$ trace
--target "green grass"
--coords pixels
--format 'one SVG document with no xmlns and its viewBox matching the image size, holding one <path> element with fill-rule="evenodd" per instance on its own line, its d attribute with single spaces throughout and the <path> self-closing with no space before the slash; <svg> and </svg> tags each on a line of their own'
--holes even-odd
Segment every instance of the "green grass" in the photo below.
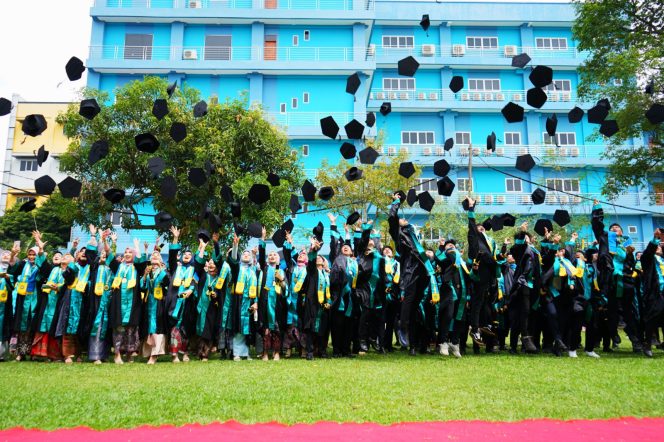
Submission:
<svg viewBox="0 0 664 442">
<path fill-rule="evenodd" d="M 410 357 L 399 353 L 385 357 L 370 355 L 362 358 L 306 361 L 301 359 L 264 362 L 259 360 L 236 362 L 215 360 L 175 365 L 165 361 L 151 367 L 142 363 L 95 366 L 88 363 L 69 366 L 35 362 L 0 364 L 0 384 L 3 394 L 0 428 L 19 426 L 48 429 L 83 425 L 98 429 L 166 424 L 207 423 L 232 419 L 247 423 L 273 421 L 286 423 L 313 422 L 321 420 L 390 423 L 402 421 L 461 420 L 481 419 L 506 421 L 545 417 L 562 419 L 660 416 L 664 415 L 664 390 L 661 386 L 664 358 L 660 352 L 651 360 L 624 350 L 597 360 L 587 358 L 581 351 L 578 360 L 548 356 L 471 355 L 459 360 L 437 356 Z"/>
</svg>

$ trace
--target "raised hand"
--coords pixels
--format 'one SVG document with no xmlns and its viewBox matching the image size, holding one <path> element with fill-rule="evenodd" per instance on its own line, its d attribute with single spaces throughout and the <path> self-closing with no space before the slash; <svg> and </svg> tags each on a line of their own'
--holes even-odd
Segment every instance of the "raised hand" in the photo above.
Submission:
<svg viewBox="0 0 664 442">
<path fill-rule="evenodd" d="M 337 224 L 336 223 L 337 216 L 336 216 L 330 212 L 329 213 L 328 211 L 327 216 L 330 221 L 330 224 L 333 225 Z"/>
<path fill-rule="evenodd" d="M 207 246 L 207 242 L 204 242 L 203 239 L 199 238 L 199 246 L 198 250 L 201 251 L 205 250 L 205 249 Z"/>
<path fill-rule="evenodd" d="M 110 232 L 110 237 L 113 243 L 117 243 L 118 237 L 118 236 L 116 232 L 112 232 L 111 234 Z"/>
<path fill-rule="evenodd" d="M 92 224 L 89 224 L 88 229 L 89 227 L 89 232 L 91 236 L 95 236 L 97 232 L 97 227 Z"/>
<path fill-rule="evenodd" d="M 527 222 L 523 222 L 520 226 L 520 230 L 524 232 L 526 232 L 528 228 L 528 222 L 526 221 Z"/>
<path fill-rule="evenodd" d="M 77 249 L 80 241 L 79 238 L 75 238 L 73 241 L 72 246 L 72 248 Z"/>
<path fill-rule="evenodd" d="M 235 246 L 239 245 L 240 239 L 238 235 L 236 234 L 234 234 L 233 241 L 234 246 Z"/>
<path fill-rule="evenodd" d="M 285 235 L 286 241 L 290 243 L 292 246 L 293 242 L 292 235 L 290 232 L 286 232 Z"/>
<path fill-rule="evenodd" d="M 265 241 L 267 235 L 266 232 L 266 228 L 264 227 L 262 227 L 261 236 L 261 240 L 264 241 Z"/>
<path fill-rule="evenodd" d="M 217 242 L 218 242 L 220 237 L 218 232 L 213 232 L 212 235 L 212 241 L 216 243 Z"/>
</svg>

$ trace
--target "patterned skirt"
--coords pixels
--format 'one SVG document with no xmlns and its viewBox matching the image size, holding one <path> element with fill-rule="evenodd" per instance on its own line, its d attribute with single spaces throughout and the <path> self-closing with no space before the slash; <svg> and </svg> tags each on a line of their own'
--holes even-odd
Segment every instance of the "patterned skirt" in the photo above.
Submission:
<svg viewBox="0 0 664 442">
<path fill-rule="evenodd" d="M 78 356 L 80 353 L 80 348 L 77 335 L 65 334 L 62 338 L 62 353 L 65 358 Z"/>
<path fill-rule="evenodd" d="M 174 355 L 178 353 L 187 353 L 189 341 L 183 329 L 176 327 L 172 327 L 170 335 L 170 353 Z"/>
<path fill-rule="evenodd" d="M 44 357 L 53 360 L 58 360 L 62 359 L 62 355 L 58 338 L 53 337 L 47 333 L 37 332 L 33 340 L 31 352 L 31 356 Z"/>
<path fill-rule="evenodd" d="M 88 359 L 91 361 L 103 361 L 107 359 L 108 355 L 108 347 L 105 340 L 100 340 L 97 335 L 89 338 L 88 345 Z"/>
<path fill-rule="evenodd" d="M 121 326 L 113 329 L 113 345 L 116 352 L 130 354 L 137 352 L 139 345 L 139 341 L 138 328 L 130 326 L 125 327 Z"/>
</svg>

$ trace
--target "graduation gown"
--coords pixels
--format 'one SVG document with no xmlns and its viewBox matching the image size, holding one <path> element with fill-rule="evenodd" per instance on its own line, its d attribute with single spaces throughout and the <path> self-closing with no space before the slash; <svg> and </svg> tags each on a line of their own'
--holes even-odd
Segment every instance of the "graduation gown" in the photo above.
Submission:
<svg viewBox="0 0 664 442">
<path fill-rule="evenodd" d="M 196 327 L 196 335 L 207 341 L 215 341 L 219 334 L 221 319 L 220 318 L 221 307 L 225 299 L 231 279 L 231 272 L 229 264 L 223 263 L 216 276 L 212 276 L 204 271 L 205 260 L 196 255 L 195 260 L 196 270 L 199 276 L 199 282 L 196 297 L 197 302 L 196 305 L 197 314 Z"/>
<path fill-rule="evenodd" d="M 12 331 L 12 297 L 11 295 L 14 289 L 13 276 L 6 272 L 3 277 L 0 277 L 0 342 L 6 341 L 11 337 Z"/>
<path fill-rule="evenodd" d="M 172 244 L 169 249 L 168 267 L 171 278 L 166 297 L 166 307 L 168 314 L 170 328 L 177 327 L 183 329 L 186 337 L 193 336 L 196 322 L 196 291 L 198 286 L 199 276 L 194 267 L 194 257 L 192 257 L 192 261 L 186 265 L 178 261 L 177 256 L 182 247 L 178 244 Z M 192 295 L 187 298 L 183 298 L 183 293 L 190 290 L 192 291 Z"/>
<path fill-rule="evenodd" d="M 660 256 L 656 256 L 655 253 L 658 243 L 654 240 L 649 242 L 645 250 L 641 255 L 642 279 L 641 288 L 642 286 L 642 298 L 644 305 L 643 311 L 644 315 L 643 320 L 647 323 L 660 318 L 664 311 L 664 276 L 664 259 Z"/>
<path fill-rule="evenodd" d="M 37 308 L 39 285 L 39 268 L 36 262 L 31 265 L 28 260 L 23 260 L 12 266 L 8 272 L 12 274 L 15 282 L 12 294 L 13 318 L 12 333 L 28 332 L 32 331 L 33 320 L 37 312 Z"/>
<path fill-rule="evenodd" d="M 111 285 L 112 292 L 111 294 L 109 320 L 112 328 L 125 327 L 136 327 L 140 325 L 142 301 L 140 291 L 140 275 L 143 274 L 145 267 L 148 263 L 141 257 L 137 257 L 132 264 L 120 263 L 114 260 L 109 267 L 115 275 Z"/>
<path fill-rule="evenodd" d="M 104 263 L 97 261 L 93 266 L 90 283 L 90 298 L 89 307 L 87 312 L 86 325 L 84 332 L 85 336 L 96 337 L 100 340 L 104 340 L 109 327 L 109 308 L 111 295 L 112 291 L 111 287 L 113 278 L 113 274 L 109 265 L 115 258 L 111 252 Z"/>
<path fill-rule="evenodd" d="M 323 334 L 327 328 L 329 315 L 325 314 L 324 303 L 331 303 L 330 287 L 329 278 L 323 270 L 319 270 L 316 265 L 317 251 L 310 251 L 308 255 L 307 274 L 303 286 L 304 295 L 302 313 L 302 330 L 315 333 Z"/>
<path fill-rule="evenodd" d="M 278 283 L 276 279 L 277 275 L 281 276 L 283 281 L 285 281 L 285 276 L 283 271 L 277 266 L 272 266 L 267 264 L 266 260 L 265 241 L 259 241 L 259 257 L 258 262 L 261 269 L 259 284 L 260 292 L 258 302 L 258 311 L 259 329 L 263 331 L 268 330 L 279 332 L 285 331 L 287 311 L 288 311 L 286 286 L 285 283 Z"/>
<path fill-rule="evenodd" d="M 252 304 L 257 302 L 258 290 L 258 279 L 255 266 L 248 266 L 237 261 L 230 256 L 228 262 L 232 272 L 233 288 L 232 293 L 233 301 L 231 305 L 232 315 L 232 323 L 230 329 L 232 334 L 242 334 L 249 337 L 252 333 L 252 318 L 253 314 L 249 310 Z"/>
</svg>

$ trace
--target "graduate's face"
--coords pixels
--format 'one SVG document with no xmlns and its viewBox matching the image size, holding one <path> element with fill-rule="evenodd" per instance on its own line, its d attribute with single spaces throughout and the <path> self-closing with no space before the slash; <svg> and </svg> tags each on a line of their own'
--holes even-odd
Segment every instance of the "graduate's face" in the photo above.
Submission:
<svg viewBox="0 0 664 442">
<path fill-rule="evenodd" d="M 444 247 L 445 248 L 445 252 L 447 253 L 451 251 L 454 251 L 456 248 L 455 244 L 451 243 L 447 243 Z"/>
<path fill-rule="evenodd" d="M 134 256 L 133 251 L 131 248 L 127 247 L 125 250 L 124 255 L 124 261 L 129 263 L 132 262 L 133 262 Z"/>
<path fill-rule="evenodd" d="M 576 252 L 575 255 L 576 259 L 579 260 L 585 261 L 585 257 L 583 253 L 581 252 Z"/>
<path fill-rule="evenodd" d="M 182 262 L 186 264 L 190 263 L 192 259 L 192 252 L 188 251 L 184 253 L 182 257 Z"/>
<path fill-rule="evenodd" d="M 485 230 L 484 226 L 480 224 L 481 225 L 477 225 L 477 228 L 479 232 L 484 233 L 485 231 Z"/>
<path fill-rule="evenodd" d="M 62 254 L 60 253 L 55 253 L 53 256 L 52 261 L 53 265 L 60 265 L 62 261 Z"/>
<path fill-rule="evenodd" d="M 512 264 L 516 262 L 515 261 L 512 255 L 510 254 L 508 254 L 506 259 L 508 264 Z"/>
<path fill-rule="evenodd" d="M 661 245 L 656 248 L 655 254 L 659 256 L 662 256 L 663 254 L 662 246 Z M 639 257 L 640 259 L 640 256 Z"/>
<path fill-rule="evenodd" d="M 383 254 L 385 257 L 392 258 L 393 256 L 393 252 L 391 248 L 387 247 L 386 246 L 383 250 Z"/>
<path fill-rule="evenodd" d="M 617 225 L 614 225 L 609 229 L 619 235 L 622 235 L 623 233 L 622 229 L 621 227 Z"/>
<path fill-rule="evenodd" d="M 316 262 L 317 267 L 321 267 L 322 268 L 324 266 L 325 262 L 323 258 L 324 257 L 318 256 L 317 255 Z"/>
<path fill-rule="evenodd" d="M 560 249 L 556 251 L 556 256 L 560 258 L 564 258 L 565 256 L 565 251 L 564 249 Z"/>
<path fill-rule="evenodd" d="M 352 250 L 350 246 L 348 245 L 344 245 L 342 248 L 342 254 L 345 256 L 352 256 Z"/>
<path fill-rule="evenodd" d="M 207 271 L 210 275 L 215 276 L 217 273 L 217 268 L 213 261 L 211 260 L 210 260 L 206 263 L 207 269 Z"/>
<path fill-rule="evenodd" d="M 304 252 L 300 252 L 297 257 L 297 262 L 300 264 L 304 264 L 307 262 L 308 258 L 307 254 L 303 251 Z"/>
<path fill-rule="evenodd" d="M 77 256 L 77 260 L 84 263 L 88 261 L 87 260 L 86 250 L 87 249 L 83 248 L 78 252 Z"/>
<path fill-rule="evenodd" d="M 99 253 L 99 258 L 102 263 L 107 259 L 107 255 L 105 250 L 101 249 L 103 250 Z"/>
<path fill-rule="evenodd" d="M 4 252 L 0 257 L 0 262 L 3 264 L 9 264 L 11 257 L 10 253 L 8 252 Z"/>
<path fill-rule="evenodd" d="M 250 263 L 253 261 L 253 257 L 250 251 L 246 250 L 248 251 L 244 251 L 241 257 L 242 262 L 246 263 Z"/>
<path fill-rule="evenodd" d="M 277 252 L 273 251 L 271 252 L 269 252 L 267 258 L 267 262 L 270 264 L 277 264 L 280 262 L 280 258 Z"/>
<path fill-rule="evenodd" d="M 154 253 L 153 253 L 151 257 L 151 264 L 153 267 L 153 269 L 158 269 L 161 265 L 161 258 L 158 254 Z"/>
<path fill-rule="evenodd" d="M 35 261 L 36 257 L 36 252 L 33 250 L 29 250 L 27 255 L 28 261 L 32 263 Z"/>
</svg>

